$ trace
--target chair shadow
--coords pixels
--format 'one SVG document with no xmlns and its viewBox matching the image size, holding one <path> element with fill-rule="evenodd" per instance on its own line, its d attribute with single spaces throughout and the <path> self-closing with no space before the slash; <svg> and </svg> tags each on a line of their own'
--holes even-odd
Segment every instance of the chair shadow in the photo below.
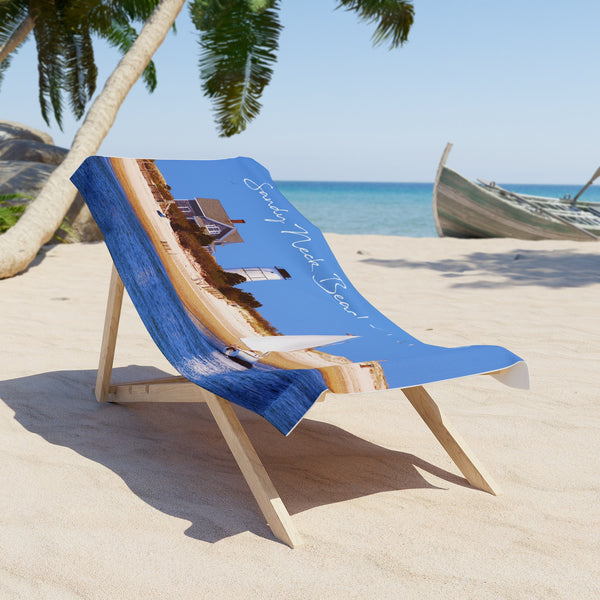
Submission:
<svg viewBox="0 0 600 600">
<path fill-rule="evenodd" d="M 448 259 L 431 262 L 402 259 L 389 260 L 372 258 L 360 261 L 375 266 L 404 269 L 427 268 L 441 273 L 443 277 L 456 278 L 453 288 L 497 288 L 509 285 L 539 285 L 550 288 L 581 287 L 598 283 L 600 268 L 600 253 L 578 253 L 571 250 L 542 250 L 518 249 L 513 252 L 490 253 L 486 252 L 473 252 L 463 259 Z M 502 277 L 501 281 L 485 281 L 486 274 Z M 461 275 L 470 275 L 466 282 L 460 280 Z M 482 279 L 472 277 L 478 274 Z"/>
<path fill-rule="evenodd" d="M 38 434 L 49 443 L 70 448 L 82 456 L 105 466 L 118 475 L 139 498 L 162 512 L 192 522 L 185 535 L 212 543 L 244 531 L 274 539 L 205 404 L 98 404 L 93 395 L 96 370 L 48 372 L 0 382 L 0 399 L 14 411 L 16 420 L 30 432 Z M 407 453 L 391 450 L 366 441 L 333 425 L 305 418 L 287 439 L 257 415 L 236 407 L 236 411 L 291 515 L 311 508 L 387 491 L 422 488 L 440 489 L 425 480 L 416 467 L 456 485 L 469 486 L 466 480 Z M 113 370 L 113 381 L 131 381 L 169 376 L 155 368 L 132 366 Z"/>
</svg>

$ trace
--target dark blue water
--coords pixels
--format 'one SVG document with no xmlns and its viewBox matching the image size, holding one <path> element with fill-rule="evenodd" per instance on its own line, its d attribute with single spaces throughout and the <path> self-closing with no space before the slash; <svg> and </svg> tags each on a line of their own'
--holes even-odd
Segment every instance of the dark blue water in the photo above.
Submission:
<svg viewBox="0 0 600 600">
<path fill-rule="evenodd" d="M 325 232 L 348 234 L 371 234 L 416 237 L 437 237 L 432 210 L 433 183 L 392 183 L 277 181 L 278 188 L 311 222 Z M 566 194 L 574 196 L 583 186 L 571 185 L 499 184 L 505 188 L 521 193 L 561 198 Z M 582 196 L 582 200 L 600 202 L 600 186 L 595 185 L 588 189 Z"/>
</svg>

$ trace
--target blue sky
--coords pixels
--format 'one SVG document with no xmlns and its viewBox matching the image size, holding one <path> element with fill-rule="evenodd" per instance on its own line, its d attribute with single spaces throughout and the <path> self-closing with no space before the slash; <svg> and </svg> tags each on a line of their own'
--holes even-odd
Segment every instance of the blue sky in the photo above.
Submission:
<svg viewBox="0 0 600 600">
<path fill-rule="evenodd" d="M 244 242 L 216 246 L 215 258 L 223 268 L 282 267 L 292 276 L 288 280 L 253 281 L 242 284 L 242 288 L 253 295 L 262 305 L 258 310 L 278 331 L 290 335 L 356 335 L 360 338 L 331 347 L 331 351 L 359 361 L 389 358 L 410 350 L 414 339 L 383 316 L 356 291 L 343 272 L 318 229 L 309 223 L 272 185 L 264 169 L 252 161 L 192 162 L 158 160 L 156 164 L 169 185 L 175 198 L 217 198 L 231 219 L 242 219 L 236 227 Z"/>
<path fill-rule="evenodd" d="M 155 57 L 159 80 L 158 90 L 150 96 L 139 82 L 131 92 L 99 154 L 123 156 L 200 159 L 251 156 L 268 167 L 274 179 L 373 181 L 432 181 L 445 143 L 455 143 L 448 164 L 468 176 L 514 183 L 585 183 L 600 163 L 599 79 L 598 74 L 600 3 L 590 0 L 566 2 L 534 0 L 427 2 L 415 0 L 416 17 L 408 44 L 392 52 L 383 47 L 373 48 L 370 39 L 374 26 L 358 22 L 354 14 L 335 10 L 335 0 L 282 1 L 281 19 L 284 26 L 274 77 L 263 97 L 263 112 L 242 135 L 226 140 L 217 137 L 210 103 L 202 97 L 197 67 L 198 47 L 185 7 L 177 22 L 178 34 L 170 34 Z M 64 132 L 46 126 L 39 113 L 33 39 L 16 56 L 0 90 L 0 118 L 22 122 L 50 131 L 58 145 L 69 146 L 78 125 L 66 118 Z M 113 50 L 98 46 L 99 90 L 119 57 Z"/>
</svg>

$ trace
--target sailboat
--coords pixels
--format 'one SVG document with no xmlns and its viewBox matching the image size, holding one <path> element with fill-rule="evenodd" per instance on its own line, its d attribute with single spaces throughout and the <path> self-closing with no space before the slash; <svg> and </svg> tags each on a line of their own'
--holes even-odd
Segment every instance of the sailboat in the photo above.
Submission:
<svg viewBox="0 0 600 600">
<path fill-rule="evenodd" d="M 339 343 L 358 337 L 353 335 L 345 334 L 347 335 L 296 335 L 244 337 L 240 338 L 241 342 L 247 346 L 250 350 L 245 350 L 232 346 L 227 346 L 223 351 L 228 357 L 242 365 L 248 367 L 257 362 L 263 356 L 271 352 L 290 352 L 300 350 L 306 350 Z"/>
</svg>

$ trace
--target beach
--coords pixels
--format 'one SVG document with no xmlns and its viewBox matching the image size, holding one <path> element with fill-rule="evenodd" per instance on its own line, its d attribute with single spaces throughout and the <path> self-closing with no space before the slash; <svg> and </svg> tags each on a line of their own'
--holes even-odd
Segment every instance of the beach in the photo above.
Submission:
<svg viewBox="0 0 600 600">
<path fill-rule="evenodd" d="M 0 346 L 2 353 L 0 392 L 0 599 L 55 599 L 388 598 L 591 599 L 600 597 L 598 529 L 600 525 L 600 368 L 600 247 L 597 243 L 501 239 L 473 240 L 329 234 L 325 235 L 349 279 L 374 306 L 421 341 L 437 345 L 500 344 L 524 358 L 530 368 L 531 390 L 512 389 L 485 375 L 425 386 L 503 491 L 498 497 L 471 488 L 399 390 L 335 396 L 315 405 L 287 439 L 256 414 L 236 410 L 306 544 L 293 550 L 274 539 L 205 404 L 99 405 L 93 394 L 111 266 L 110 257 L 103 243 L 47 246 L 26 273 L 0 282 Z M 123 382 L 175 373 L 157 350 L 126 297 L 121 317 L 113 378 Z"/>
</svg>

